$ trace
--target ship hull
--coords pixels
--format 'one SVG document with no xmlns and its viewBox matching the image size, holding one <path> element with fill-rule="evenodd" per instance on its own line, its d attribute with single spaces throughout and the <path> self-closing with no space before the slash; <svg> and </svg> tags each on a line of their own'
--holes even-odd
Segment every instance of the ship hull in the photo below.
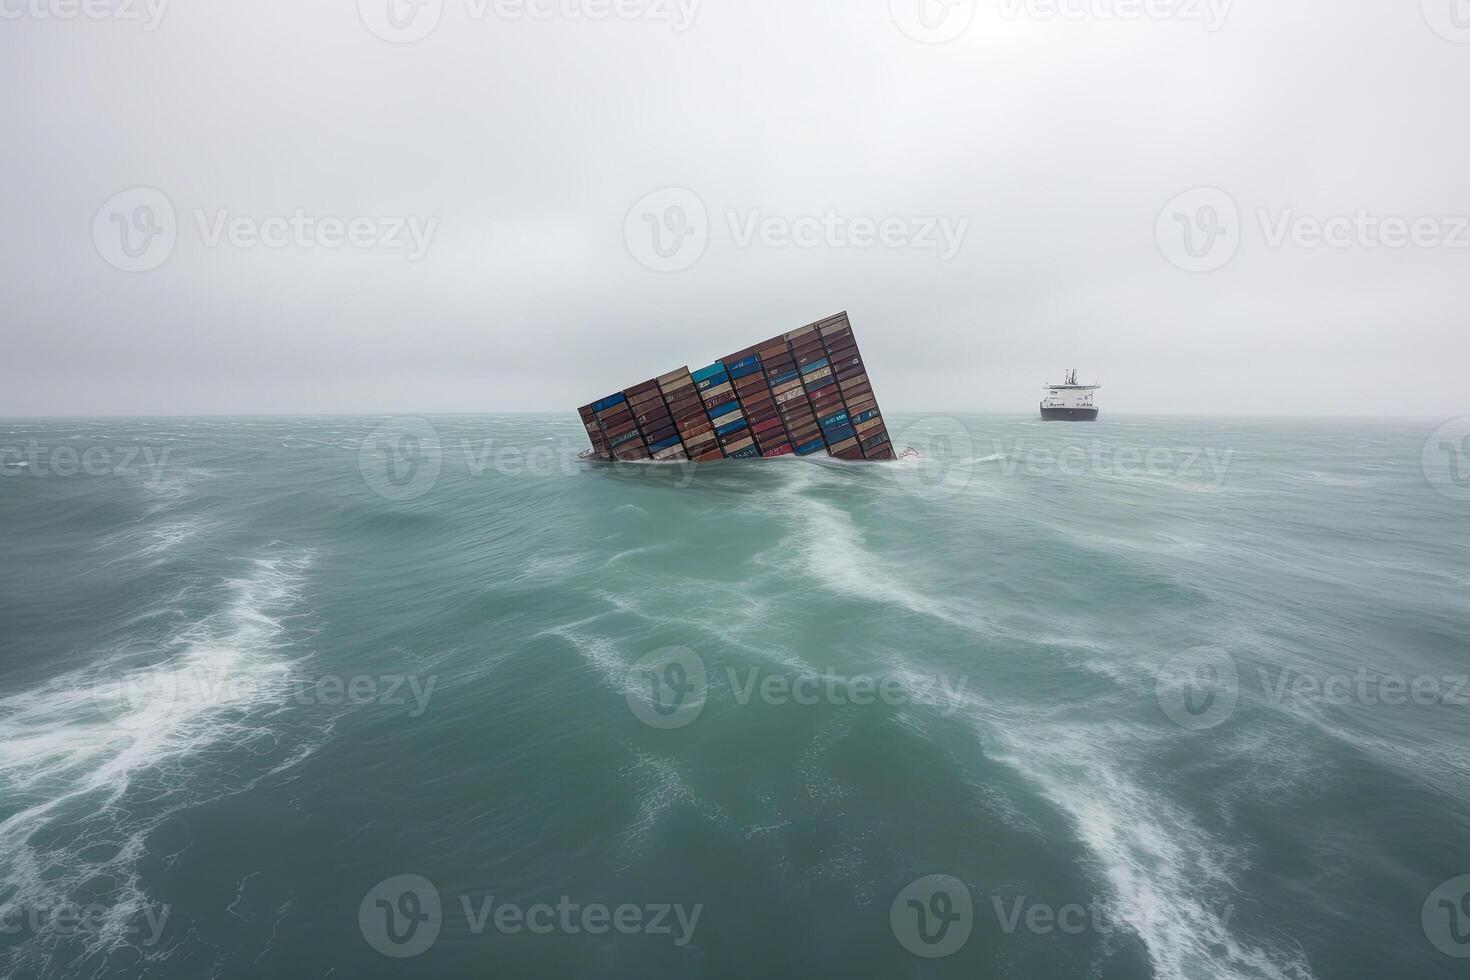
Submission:
<svg viewBox="0 0 1470 980">
<path fill-rule="evenodd" d="M 1057 408 L 1041 407 L 1041 419 L 1048 421 L 1065 421 L 1088 422 L 1096 421 L 1099 416 L 1099 408 Z"/>
</svg>

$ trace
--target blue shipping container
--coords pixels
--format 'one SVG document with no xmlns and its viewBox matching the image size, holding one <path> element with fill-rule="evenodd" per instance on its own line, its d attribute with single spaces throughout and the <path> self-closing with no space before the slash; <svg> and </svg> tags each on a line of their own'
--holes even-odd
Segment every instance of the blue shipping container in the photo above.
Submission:
<svg viewBox="0 0 1470 980">
<path fill-rule="evenodd" d="M 749 425 L 746 420 L 742 419 L 738 421 L 721 427 L 715 430 L 717 435 L 722 438 L 732 433 L 737 432 Z"/>
<path fill-rule="evenodd" d="M 825 429 L 837 425 L 848 422 L 847 412 L 843 411 L 820 420 L 821 427 Z"/>
<path fill-rule="evenodd" d="M 824 436 L 829 444 L 837 444 L 851 438 L 855 435 L 855 430 L 849 425 L 844 424 L 836 428 L 824 431 Z"/>
<path fill-rule="evenodd" d="M 715 409 L 709 409 L 708 414 L 711 419 L 719 418 L 729 413 L 739 411 L 741 406 L 738 401 L 732 401 Z"/>
<path fill-rule="evenodd" d="M 758 356 L 751 356 L 728 366 L 728 373 L 732 379 L 738 379 L 760 371 L 760 362 Z"/>
</svg>

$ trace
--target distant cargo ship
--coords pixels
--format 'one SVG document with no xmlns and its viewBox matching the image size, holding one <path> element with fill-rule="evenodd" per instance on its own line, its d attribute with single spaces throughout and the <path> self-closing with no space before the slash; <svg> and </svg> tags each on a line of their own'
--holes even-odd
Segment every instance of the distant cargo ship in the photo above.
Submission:
<svg viewBox="0 0 1470 980">
<path fill-rule="evenodd" d="M 694 372 L 685 367 L 631 387 L 578 409 L 593 448 L 583 457 L 599 460 L 705 461 L 823 454 L 844 460 L 892 460 L 896 458 L 846 312 L 841 313 L 745 349 Z"/>
<path fill-rule="evenodd" d="M 1102 386 L 1096 385 L 1080 385 L 1077 380 L 1077 370 L 1068 371 L 1064 384 L 1046 386 L 1048 392 L 1040 407 L 1042 419 L 1050 421 L 1095 421 L 1099 415 L 1099 410 L 1095 402 L 1095 393 Z"/>
</svg>

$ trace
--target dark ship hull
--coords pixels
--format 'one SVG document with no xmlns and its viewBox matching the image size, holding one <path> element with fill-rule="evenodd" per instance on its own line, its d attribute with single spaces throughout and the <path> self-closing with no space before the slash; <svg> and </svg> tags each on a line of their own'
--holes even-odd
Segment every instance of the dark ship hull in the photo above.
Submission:
<svg viewBox="0 0 1470 980">
<path fill-rule="evenodd" d="M 1042 406 L 1041 411 L 1042 419 L 1048 421 L 1083 421 L 1087 422 L 1096 421 L 1099 416 L 1099 410 L 1095 408 L 1088 409 L 1060 408 L 1050 408 Z"/>
</svg>

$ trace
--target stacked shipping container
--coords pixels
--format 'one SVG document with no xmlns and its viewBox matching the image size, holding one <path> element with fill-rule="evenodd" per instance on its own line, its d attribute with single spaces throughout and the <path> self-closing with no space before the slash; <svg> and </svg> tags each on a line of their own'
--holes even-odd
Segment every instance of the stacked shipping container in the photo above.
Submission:
<svg viewBox="0 0 1470 980">
<path fill-rule="evenodd" d="M 825 453 L 846 460 L 890 460 L 896 458 L 845 312 L 739 352 L 693 373 L 686 367 L 579 409 L 597 458 L 658 461 L 734 459 Z"/>
<path fill-rule="evenodd" d="M 684 459 L 699 460 L 724 458 L 718 451 L 718 446 L 696 385 L 687 368 L 682 368 L 658 379 L 661 390 L 683 445 Z"/>
<path fill-rule="evenodd" d="M 845 459 L 893 460 L 895 456 L 860 353 L 854 339 L 850 323 L 844 313 L 817 326 L 837 386 L 840 391 L 845 418 L 829 420 L 837 427 L 831 434 L 843 441 L 833 448 L 833 454 Z M 847 441 L 849 431 L 857 446 L 848 446 Z"/>
</svg>

